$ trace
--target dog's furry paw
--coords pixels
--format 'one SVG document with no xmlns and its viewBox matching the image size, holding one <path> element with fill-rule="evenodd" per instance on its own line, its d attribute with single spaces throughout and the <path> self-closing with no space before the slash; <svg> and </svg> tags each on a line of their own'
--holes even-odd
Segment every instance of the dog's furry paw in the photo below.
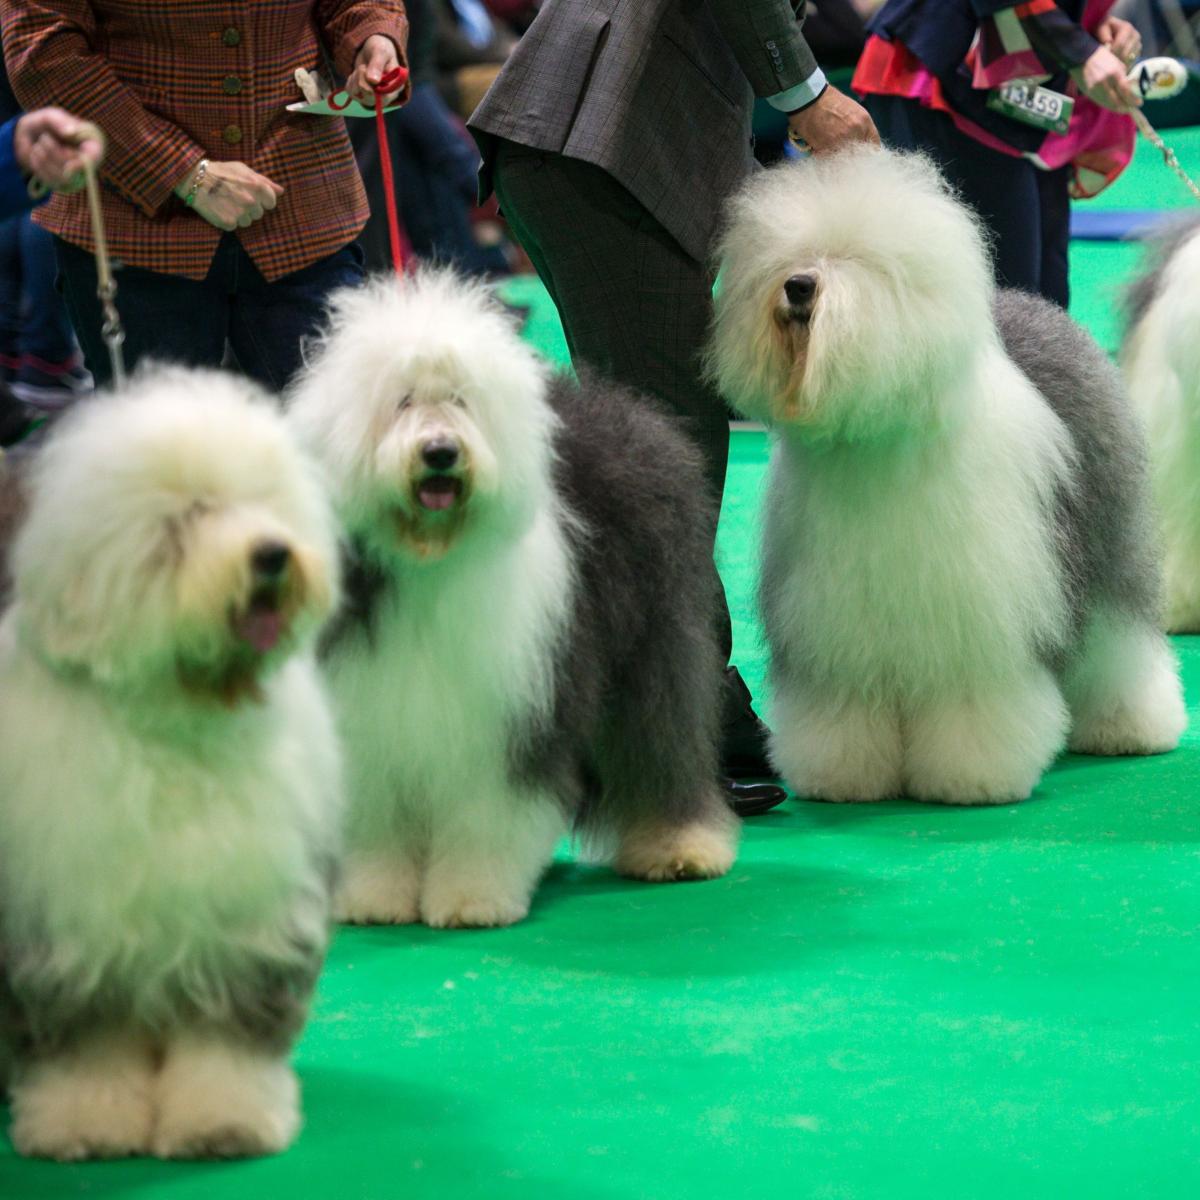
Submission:
<svg viewBox="0 0 1200 1200">
<path fill-rule="evenodd" d="M 1031 782 L 1020 782 L 992 781 L 980 779 L 947 777 L 910 783 L 907 792 L 909 798 L 921 802 L 960 807 L 982 807 L 1015 804 L 1028 799 L 1041 777 L 1040 771 Z"/>
<path fill-rule="evenodd" d="M 836 804 L 862 804 L 875 803 L 899 797 L 903 790 L 898 778 L 886 778 L 846 775 L 820 775 L 813 772 L 781 772 L 779 777 L 784 779 L 790 791 L 798 798 Z"/>
<path fill-rule="evenodd" d="M 726 873 L 735 861 L 737 838 L 732 820 L 728 826 L 695 823 L 675 828 L 666 827 L 637 829 L 623 836 L 614 863 L 615 868 L 621 875 L 652 882 L 684 881 L 716 878 Z"/>
<path fill-rule="evenodd" d="M 121 1055 L 105 1053 L 35 1065 L 13 1090 L 11 1141 L 21 1155 L 67 1161 L 120 1158 L 149 1152 L 154 1116 L 150 1065 Z"/>
<path fill-rule="evenodd" d="M 401 860 L 362 857 L 349 859 L 334 900 L 334 918 L 343 924 L 364 925 L 398 925 L 420 921 L 419 894 L 419 878 L 411 865 Z"/>
<path fill-rule="evenodd" d="M 488 928 L 509 926 L 522 920 L 527 916 L 530 905 L 530 896 L 479 896 L 460 890 L 451 892 L 427 894 L 422 898 L 422 918 L 427 925 L 437 928 Z"/>
<path fill-rule="evenodd" d="M 901 794 L 904 754 L 898 718 L 889 710 L 845 699 L 837 703 L 822 704 L 819 699 L 780 690 L 775 699 L 775 725 L 770 738 L 770 758 L 778 773 L 797 797 L 837 803 L 867 803 L 893 798 Z"/>
<path fill-rule="evenodd" d="M 1100 756 L 1155 755 L 1176 750 L 1187 724 L 1187 713 L 1179 678 L 1171 671 L 1163 669 L 1149 679 L 1129 703 L 1115 704 L 1109 712 L 1087 714 L 1077 719 L 1069 737 L 1069 748 L 1073 752 Z"/>
<path fill-rule="evenodd" d="M 1072 731 L 1068 748 L 1075 753 L 1099 756 L 1147 756 L 1167 753 L 1177 748 L 1187 721 L 1186 714 L 1181 702 L 1178 713 L 1137 714 L 1129 713 L 1116 714 L 1106 720 L 1093 720 Z"/>
<path fill-rule="evenodd" d="M 170 1049 L 159 1083 L 160 1109 L 152 1146 L 154 1154 L 161 1158 L 184 1159 L 239 1158 L 274 1154 L 288 1148 L 300 1128 L 299 1083 L 286 1061 L 216 1041 L 195 1041 Z"/>
</svg>

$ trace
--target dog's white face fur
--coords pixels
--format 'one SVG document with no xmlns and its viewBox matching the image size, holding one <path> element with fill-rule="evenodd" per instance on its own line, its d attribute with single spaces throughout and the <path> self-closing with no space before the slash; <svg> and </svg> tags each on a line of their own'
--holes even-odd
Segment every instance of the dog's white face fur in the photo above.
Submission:
<svg viewBox="0 0 1200 1200">
<path fill-rule="evenodd" d="M 743 413 L 813 441 L 878 440 L 954 420 L 946 405 L 957 381 L 968 377 L 977 352 L 994 339 L 989 263 L 981 230 L 925 157 L 862 149 L 762 172 L 733 199 L 718 253 L 721 267 L 709 368 L 723 394 Z"/>
<path fill-rule="evenodd" d="M 507 318 L 490 303 L 486 291 L 443 271 L 426 270 L 399 283 L 390 277 L 336 295 L 332 303 L 329 331 L 314 352 L 288 403 L 289 417 L 301 438 L 325 464 L 346 526 L 382 561 L 419 565 L 440 561 L 469 539 L 492 538 L 510 541 L 526 528 L 545 501 L 555 418 L 545 402 L 546 372 L 532 351 L 515 337 Z"/>
<path fill-rule="evenodd" d="M 60 669 L 83 674 L 103 684 L 137 690 L 175 688 L 231 703 L 256 694 L 262 672 L 312 636 L 337 599 L 336 535 L 317 469 L 302 455 L 271 403 L 250 385 L 229 375 L 172 369 L 150 371 L 135 379 L 127 393 L 86 405 L 63 425 L 40 456 L 32 482 L 30 512 L 14 549 L 14 590 L 21 636 L 45 659 Z"/>
</svg>

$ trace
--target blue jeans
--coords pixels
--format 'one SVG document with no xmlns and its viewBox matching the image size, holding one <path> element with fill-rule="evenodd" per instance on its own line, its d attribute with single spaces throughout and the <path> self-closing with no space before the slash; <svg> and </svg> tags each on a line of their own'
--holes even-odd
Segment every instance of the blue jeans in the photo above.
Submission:
<svg viewBox="0 0 1200 1200">
<path fill-rule="evenodd" d="M 963 198 L 975 210 L 993 236 L 993 267 L 997 284 L 1039 294 L 1066 309 L 1069 298 L 1068 259 L 1070 209 L 1068 167 L 1044 172 L 1025 159 L 1008 156 L 985 146 L 959 131 L 947 114 L 924 108 L 919 102 L 897 97 L 870 95 L 865 102 L 885 145 L 903 149 L 919 149 L 930 155 Z"/>
<path fill-rule="evenodd" d="M 51 365 L 60 365 L 72 359 L 77 351 L 66 309 L 54 286 L 56 270 L 53 237 L 34 223 L 27 213 L 0 222 L 0 355 L 13 361 L 14 371 L 20 360 L 34 358 Z"/>
<path fill-rule="evenodd" d="M 319 327 L 331 291 L 360 283 L 364 276 L 361 251 L 355 243 L 318 262 L 270 283 L 263 277 L 232 233 L 222 237 L 207 277 L 202 282 L 123 265 L 115 274 L 118 290 L 116 303 L 126 335 L 124 350 L 126 369 L 133 370 L 142 358 L 191 365 L 219 367 L 225 359 L 227 344 L 240 370 L 273 392 L 281 392 L 301 365 L 302 340 Z M 90 371 L 100 387 L 111 382 L 110 360 L 101 333 L 102 316 L 96 294 L 96 271 L 91 254 L 56 238 L 60 284 Z"/>
</svg>

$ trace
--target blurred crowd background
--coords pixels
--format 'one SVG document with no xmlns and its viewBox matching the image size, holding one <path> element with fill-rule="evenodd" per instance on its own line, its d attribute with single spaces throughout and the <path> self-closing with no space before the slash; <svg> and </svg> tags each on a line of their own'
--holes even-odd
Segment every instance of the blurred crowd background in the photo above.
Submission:
<svg viewBox="0 0 1200 1200">
<path fill-rule="evenodd" d="M 409 259 L 454 263 L 471 275 L 495 280 L 532 270 L 527 258 L 508 235 L 493 198 L 481 206 L 477 199 L 478 154 L 465 122 L 538 12 L 542 0 L 406 0 L 410 26 L 409 59 L 414 87 L 410 104 L 388 115 L 387 130 L 395 168 L 395 190 Z M 55 264 L 51 238 L 25 215 L 0 223 L 0 390 L 35 420 L 57 412 L 91 387 L 55 282 Z M 805 33 L 818 59 L 835 80 L 841 68 L 847 80 L 866 38 L 865 23 L 883 0 L 814 0 Z M 385 270 L 390 267 L 382 176 L 374 121 L 350 121 L 352 140 L 371 203 L 372 217 L 360 240 L 370 269 Z M 1184 49 L 1200 1 L 1165 5 L 1155 0 L 1125 0 L 1117 9 L 1143 31 L 1147 53 Z M 756 155 L 766 164 L 786 153 L 786 119 L 768 106 L 760 105 L 755 121 Z M 0 123 L 20 110 L 0 69 Z"/>
</svg>

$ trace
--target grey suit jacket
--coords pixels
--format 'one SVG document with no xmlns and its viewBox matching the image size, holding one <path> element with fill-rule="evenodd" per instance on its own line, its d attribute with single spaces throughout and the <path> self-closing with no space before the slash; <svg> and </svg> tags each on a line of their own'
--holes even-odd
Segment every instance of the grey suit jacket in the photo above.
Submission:
<svg viewBox="0 0 1200 1200">
<path fill-rule="evenodd" d="M 750 128 L 754 95 L 768 96 L 790 89 L 808 79 L 818 66 L 800 31 L 805 0 L 548 0 L 468 123 L 483 152 L 482 190 L 490 191 L 491 154 L 496 137 L 589 162 L 603 168 L 628 189 L 694 258 L 704 260 L 726 197 L 752 167 Z"/>
</svg>

